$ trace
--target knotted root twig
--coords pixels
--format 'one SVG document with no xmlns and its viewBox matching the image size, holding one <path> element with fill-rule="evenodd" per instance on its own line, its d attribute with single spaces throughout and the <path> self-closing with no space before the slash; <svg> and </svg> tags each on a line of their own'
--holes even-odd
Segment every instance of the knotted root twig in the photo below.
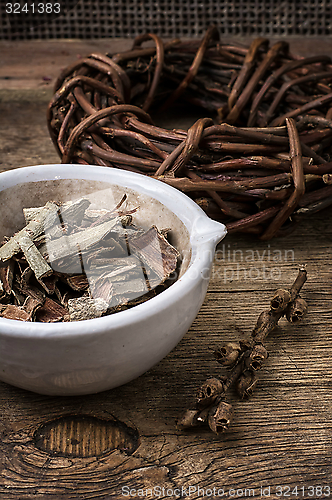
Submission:
<svg viewBox="0 0 332 500">
<path fill-rule="evenodd" d="M 202 425 L 207 424 L 214 433 L 218 434 L 228 429 L 232 419 L 233 410 L 232 405 L 226 401 L 227 392 L 233 385 L 240 398 L 248 398 L 252 395 L 258 380 L 257 374 L 268 357 L 268 352 L 263 343 L 269 333 L 275 329 L 281 317 L 285 316 L 290 323 L 294 323 L 300 321 L 306 313 L 307 309 L 306 301 L 300 297 L 299 293 L 307 278 L 307 273 L 304 267 L 300 267 L 297 277 L 290 289 L 278 289 L 271 300 L 270 309 L 261 313 L 253 330 L 250 337 L 247 341 L 233 342 L 227 344 L 214 351 L 214 356 L 217 362 L 229 370 L 228 375 L 223 378 L 208 378 L 197 391 L 195 408 L 186 410 L 177 423 L 179 429 L 188 429 Z"/>
</svg>

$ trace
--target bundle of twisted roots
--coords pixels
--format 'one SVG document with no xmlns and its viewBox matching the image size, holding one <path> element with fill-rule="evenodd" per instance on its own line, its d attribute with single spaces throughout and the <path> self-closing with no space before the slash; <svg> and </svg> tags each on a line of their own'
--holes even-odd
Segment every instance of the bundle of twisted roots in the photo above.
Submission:
<svg viewBox="0 0 332 500">
<path fill-rule="evenodd" d="M 215 27 L 209 27 L 202 41 L 163 41 L 154 34 L 139 36 L 134 40 L 131 50 L 114 54 L 93 54 L 76 62 L 64 70 L 56 82 L 55 92 L 48 109 L 49 130 L 63 163 L 91 164 L 121 168 L 154 177 L 181 190 L 193 198 L 212 218 L 224 222 L 229 232 L 241 231 L 253 233 L 265 240 L 288 233 L 299 220 L 332 204 L 331 164 L 332 144 L 332 61 L 326 54 L 303 58 L 292 54 L 286 41 L 271 44 L 264 38 L 255 39 L 248 48 L 239 44 L 223 44 Z M 182 117 L 187 108 L 201 116 L 188 130 L 166 129 L 156 125 L 158 118 L 172 108 Z"/>
</svg>

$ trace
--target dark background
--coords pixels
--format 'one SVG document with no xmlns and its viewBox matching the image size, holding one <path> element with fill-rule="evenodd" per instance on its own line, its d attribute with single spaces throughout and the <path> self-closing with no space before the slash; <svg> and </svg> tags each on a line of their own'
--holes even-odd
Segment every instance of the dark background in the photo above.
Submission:
<svg viewBox="0 0 332 500">
<path fill-rule="evenodd" d="M 142 33 L 151 32 L 167 37 L 200 37 L 211 23 L 217 24 L 221 34 L 249 36 L 254 35 L 277 36 L 303 35 L 308 36 L 326 36 L 332 34 L 332 2 L 328 0 L 283 0 L 279 1 L 265 0 L 86 0 L 16 0 L 21 6 L 28 2 L 61 2 L 61 11 L 65 13 L 52 20 L 52 15 L 39 17 L 31 12 L 10 16 L 6 12 L 6 0 L 2 0 L 0 7 L 0 40 L 50 39 L 66 39 L 70 38 L 83 39 L 110 37 L 132 37 Z M 13 4 L 15 0 L 8 0 Z"/>
</svg>

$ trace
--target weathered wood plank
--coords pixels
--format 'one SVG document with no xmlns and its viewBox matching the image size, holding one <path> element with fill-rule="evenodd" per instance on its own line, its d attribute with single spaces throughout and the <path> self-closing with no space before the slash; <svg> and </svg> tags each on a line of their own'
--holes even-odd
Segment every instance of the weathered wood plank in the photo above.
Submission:
<svg viewBox="0 0 332 500">
<path fill-rule="evenodd" d="M 70 40 L 66 41 L 58 40 L 48 41 L 40 40 L 36 40 L 28 42 L 24 41 L 0 41 L 1 60 L 0 73 L 0 89 L 10 90 L 19 89 L 37 89 L 44 90 L 50 88 L 58 76 L 62 69 L 71 64 L 78 59 L 87 56 L 91 53 L 96 52 L 100 52 L 105 53 L 110 51 L 119 52 L 131 47 L 131 41 L 124 39 L 102 39 L 100 40 Z"/>
</svg>

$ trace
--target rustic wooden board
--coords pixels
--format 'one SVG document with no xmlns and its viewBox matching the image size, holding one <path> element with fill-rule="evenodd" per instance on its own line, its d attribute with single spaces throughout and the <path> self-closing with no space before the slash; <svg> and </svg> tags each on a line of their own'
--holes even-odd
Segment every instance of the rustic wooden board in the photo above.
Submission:
<svg viewBox="0 0 332 500">
<path fill-rule="evenodd" d="M 206 299 L 191 329 L 175 349 L 161 362 L 138 379 L 118 389 L 90 396 L 65 398 L 41 396 L 0 383 L 0 399 L 2 411 L 0 422 L 0 498 L 26 500 L 34 498 L 79 499 L 121 499 L 132 487 L 131 498 L 142 488 L 141 497 L 150 498 L 184 498 L 222 498 L 222 489 L 231 498 L 329 498 L 327 487 L 331 487 L 332 425 L 331 390 L 332 371 L 331 358 L 332 326 L 331 285 L 331 209 L 307 220 L 289 236 L 263 243 L 250 237 L 230 235 L 219 245 Z M 52 92 L 50 82 L 40 81 L 40 76 L 49 75 L 53 79 L 76 55 L 106 49 L 112 41 L 99 42 L 25 42 L 21 44 L 0 43 L 0 50 L 5 62 L 1 69 L 0 112 L 0 170 L 58 161 L 46 129 L 45 106 Z M 297 274 L 298 264 L 307 264 L 308 278 L 302 294 L 309 304 L 309 313 L 302 323 L 292 326 L 284 320 L 265 342 L 270 354 L 253 399 L 240 402 L 233 393 L 229 399 L 235 409 L 234 423 L 228 433 L 218 437 L 205 429 L 183 432 L 177 430 L 175 423 L 182 411 L 191 405 L 197 387 L 209 376 L 225 373 L 213 359 L 212 350 L 227 341 L 243 338 L 250 333 L 260 312 L 268 307 L 269 300 L 276 287 L 290 285 Z M 296 40 L 296 51 L 327 53 L 331 51 L 331 39 L 318 42 Z M 28 54 L 51 60 L 49 67 L 29 63 Z M 2 75 L 15 76 L 16 80 L 6 79 Z M 283 485 L 292 489 L 279 489 Z"/>
</svg>

